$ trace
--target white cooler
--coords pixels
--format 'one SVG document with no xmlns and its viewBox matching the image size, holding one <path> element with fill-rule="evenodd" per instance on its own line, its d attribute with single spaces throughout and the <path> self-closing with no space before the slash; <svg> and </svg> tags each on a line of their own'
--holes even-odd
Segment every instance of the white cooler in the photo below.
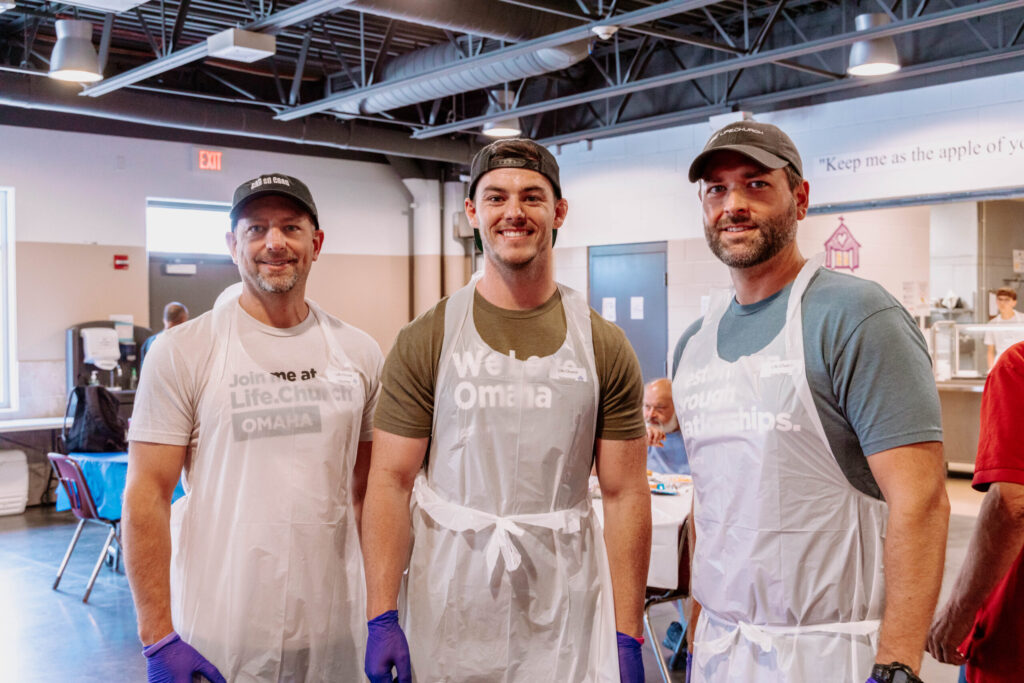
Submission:
<svg viewBox="0 0 1024 683">
<path fill-rule="evenodd" d="M 28 468 L 25 453 L 19 450 L 0 451 L 0 515 L 10 515 L 23 513 L 26 507 L 28 496 Z"/>
</svg>

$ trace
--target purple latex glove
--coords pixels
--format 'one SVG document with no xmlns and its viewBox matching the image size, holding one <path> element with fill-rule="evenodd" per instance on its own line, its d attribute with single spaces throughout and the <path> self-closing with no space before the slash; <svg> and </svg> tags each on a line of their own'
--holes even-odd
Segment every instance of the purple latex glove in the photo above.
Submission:
<svg viewBox="0 0 1024 683">
<path fill-rule="evenodd" d="M 690 683 L 692 675 L 693 653 L 688 651 L 686 655 L 685 683 Z"/>
<path fill-rule="evenodd" d="M 213 683 L 226 683 L 225 679 L 213 664 L 206 659 L 175 632 L 172 632 L 158 642 L 143 648 L 143 653 L 147 658 L 147 682 L 152 683 L 192 683 L 193 674 L 199 674 Z"/>
<path fill-rule="evenodd" d="M 617 642 L 620 679 L 622 683 L 644 683 L 645 679 L 642 657 L 642 641 L 617 631 Z"/>
<path fill-rule="evenodd" d="M 398 683 L 412 683 L 410 656 L 407 639 L 398 622 L 398 611 L 390 610 L 379 615 L 368 622 L 368 637 L 364 665 L 364 671 L 371 683 L 392 683 L 392 667 L 396 670 Z"/>
</svg>

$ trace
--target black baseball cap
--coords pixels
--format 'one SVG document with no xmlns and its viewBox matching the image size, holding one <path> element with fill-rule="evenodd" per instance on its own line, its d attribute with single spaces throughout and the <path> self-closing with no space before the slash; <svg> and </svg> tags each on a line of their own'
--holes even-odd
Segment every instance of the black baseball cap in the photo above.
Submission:
<svg viewBox="0 0 1024 683">
<path fill-rule="evenodd" d="M 308 188 L 302 181 L 287 175 L 276 173 L 272 173 L 259 176 L 241 184 L 234 192 L 231 210 L 229 215 L 233 226 L 237 220 L 239 212 L 251 201 L 262 196 L 273 195 L 279 195 L 287 197 L 293 200 L 309 213 L 315 228 L 319 230 L 318 214 L 311 194 Z"/>
<path fill-rule="evenodd" d="M 690 182 L 697 182 L 703 175 L 704 169 L 710 157 L 717 152 L 727 150 L 737 152 L 770 169 L 780 169 L 790 165 L 802 177 L 802 161 L 794 143 L 782 130 L 771 124 L 749 121 L 739 121 L 727 125 L 715 132 L 705 145 L 703 150 L 691 163 L 688 175 Z"/>
<path fill-rule="evenodd" d="M 543 146 L 529 138 L 508 138 L 493 142 L 478 151 L 472 160 L 470 176 L 469 197 L 473 197 L 479 180 L 483 175 L 492 170 L 504 168 L 520 168 L 535 171 L 545 176 L 553 186 L 556 199 L 561 199 L 561 190 L 559 178 L 559 167 L 553 155 Z"/>
</svg>

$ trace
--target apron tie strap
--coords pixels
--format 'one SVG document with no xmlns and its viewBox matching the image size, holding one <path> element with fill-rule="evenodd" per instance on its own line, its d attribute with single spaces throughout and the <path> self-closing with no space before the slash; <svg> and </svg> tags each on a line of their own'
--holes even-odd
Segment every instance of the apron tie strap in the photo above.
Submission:
<svg viewBox="0 0 1024 683">
<path fill-rule="evenodd" d="M 498 555 L 502 557 L 507 571 L 514 572 L 521 566 L 522 558 L 511 537 L 522 536 L 526 530 L 520 525 L 541 527 L 572 534 L 580 532 L 581 521 L 590 514 L 592 508 L 588 497 L 575 507 L 550 512 L 501 516 L 444 500 L 430 487 L 424 474 L 420 473 L 414 485 L 413 493 L 417 506 L 440 526 L 456 532 L 472 531 L 477 532 L 494 526 L 494 531 L 485 548 L 485 557 L 489 571 L 493 572 L 497 565 Z"/>
</svg>

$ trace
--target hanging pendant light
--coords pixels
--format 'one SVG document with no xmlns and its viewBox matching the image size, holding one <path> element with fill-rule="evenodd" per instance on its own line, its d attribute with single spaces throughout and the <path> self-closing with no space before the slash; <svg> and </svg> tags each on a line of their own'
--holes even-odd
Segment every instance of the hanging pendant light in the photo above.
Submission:
<svg viewBox="0 0 1024 683">
<path fill-rule="evenodd" d="M 57 41 L 52 52 L 49 73 L 50 78 L 70 82 L 87 83 L 102 80 L 97 53 L 92 44 L 92 23 L 82 20 L 57 20 L 56 25 Z"/>
<path fill-rule="evenodd" d="M 895 41 L 889 36 L 859 41 L 853 44 L 851 48 L 847 73 L 854 76 L 876 76 L 890 74 L 901 69 Z M 855 26 L 857 31 L 862 31 L 887 25 L 891 22 L 889 16 L 883 13 L 866 13 L 855 16 Z"/>
<path fill-rule="evenodd" d="M 492 138 L 507 138 L 520 136 L 522 132 L 521 124 L 517 117 L 511 116 L 483 123 L 482 134 Z M 487 114 L 492 114 L 505 111 L 511 106 L 514 98 L 511 92 L 503 89 L 491 91 L 492 100 L 488 107 Z"/>
</svg>

